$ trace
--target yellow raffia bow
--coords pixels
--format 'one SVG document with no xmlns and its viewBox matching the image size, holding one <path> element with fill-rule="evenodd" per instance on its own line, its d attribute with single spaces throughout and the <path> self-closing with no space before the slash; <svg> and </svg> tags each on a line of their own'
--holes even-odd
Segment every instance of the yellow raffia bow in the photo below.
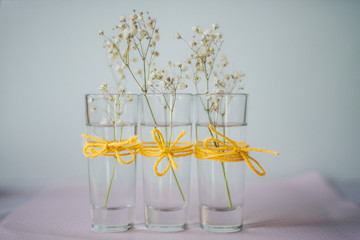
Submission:
<svg viewBox="0 0 360 240">
<path fill-rule="evenodd" d="M 95 158 L 101 155 L 108 156 L 112 156 L 116 157 L 119 162 L 123 164 L 128 164 L 132 163 L 135 159 L 136 155 L 140 150 L 141 146 L 137 141 L 137 135 L 131 138 L 126 140 L 116 141 L 107 141 L 97 138 L 83 134 L 81 135 L 86 139 L 90 139 L 95 141 L 86 141 L 84 145 L 84 155 L 90 158 Z M 132 154 L 132 159 L 126 162 L 122 160 L 121 156 L 127 156 Z M 119 153 L 123 151 L 129 151 L 127 152 Z"/>
<path fill-rule="evenodd" d="M 222 137 L 226 140 L 224 142 L 218 139 L 213 137 L 205 139 L 205 142 L 198 141 L 195 146 L 195 155 L 197 159 L 209 159 L 218 161 L 223 162 L 234 162 L 245 161 L 250 168 L 258 175 L 261 176 L 265 175 L 265 171 L 262 167 L 254 158 L 250 157 L 248 152 L 252 151 L 259 152 L 269 153 L 279 155 L 279 153 L 272 151 L 262 149 L 252 148 L 247 145 L 245 141 L 234 141 L 222 134 L 215 130 L 213 126 L 210 123 L 209 128 L 210 130 L 217 135 Z M 261 170 L 261 172 L 256 169 L 251 161 L 253 161 Z"/>
<path fill-rule="evenodd" d="M 164 175 L 168 171 L 171 166 L 176 170 L 178 168 L 177 164 L 174 159 L 175 158 L 183 157 L 192 155 L 193 151 L 193 144 L 190 142 L 178 142 L 186 133 L 185 129 L 181 134 L 177 137 L 175 141 L 170 144 L 170 146 L 167 146 L 163 136 L 158 129 L 152 129 L 152 136 L 155 142 L 142 142 L 142 146 L 140 152 L 143 155 L 147 157 L 160 157 L 156 161 L 154 165 L 153 169 L 156 175 L 160 177 Z M 158 172 L 157 168 L 162 159 L 167 157 L 169 161 L 167 166 L 162 173 Z"/>
</svg>

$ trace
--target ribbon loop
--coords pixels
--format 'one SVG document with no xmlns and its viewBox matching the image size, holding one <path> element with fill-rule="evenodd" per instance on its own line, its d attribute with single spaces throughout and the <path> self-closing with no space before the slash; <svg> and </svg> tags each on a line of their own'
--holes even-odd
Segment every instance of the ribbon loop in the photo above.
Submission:
<svg viewBox="0 0 360 240">
<path fill-rule="evenodd" d="M 224 141 L 219 140 L 218 138 L 212 137 L 205 139 L 204 142 L 198 141 L 195 146 L 195 155 L 197 159 L 208 159 L 223 162 L 234 162 L 245 161 L 249 168 L 253 170 L 257 175 L 262 176 L 266 173 L 262 166 L 253 158 L 248 155 L 250 151 L 269 153 L 279 155 L 278 152 L 261 149 L 254 148 L 250 148 L 246 142 L 242 141 L 235 141 L 229 138 L 215 130 L 211 123 L 209 126 L 209 130 L 215 134 L 223 138 Z M 258 167 L 256 169 L 253 164 L 254 164 Z"/>
<path fill-rule="evenodd" d="M 90 139 L 94 141 L 86 141 L 84 145 L 84 149 L 83 151 L 85 156 L 91 158 L 95 158 L 101 155 L 106 156 L 111 156 L 115 157 L 120 163 L 124 164 L 128 164 L 132 163 L 135 159 L 136 155 L 140 150 L 141 146 L 137 139 L 137 135 L 131 138 L 126 140 L 116 141 L 106 141 L 102 139 L 82 134 L 85 139 Z M 124 161 L 120 156 L 127 156 L 132 154 L 132 159 L 129 161 Z"/>
<path fill-rule="evenodd" d="M 152 131 L 152 136 L 155 142 L 142 142 L 140 152 L 143 156 L 150 157 L 158 157 L 153 167 L 155 174 L 160 177 L 166 174 L 166 172 L 172 167 L 175 169 L 179 168 L 174 158 L 177 158 L 192 155 L 193 151 L 193 144 L 190 142 L 178 142 L 186 133 L 186 131 L 182 131 L 178 137 L 170 144 L 166 144 L 163 136 L 159 130 L 155 128 Z M 158 166 L 164 158 L 168 158 L 168 163 L 165 169 L 160 173 L 158 170 Z"/>
</svg>

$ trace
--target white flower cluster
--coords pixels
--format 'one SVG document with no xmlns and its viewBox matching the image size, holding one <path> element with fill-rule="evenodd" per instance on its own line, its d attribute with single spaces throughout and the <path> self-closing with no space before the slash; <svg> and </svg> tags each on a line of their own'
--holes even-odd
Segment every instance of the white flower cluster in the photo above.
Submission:
<svg viewBox="0 0 360 240">
<path fill-rule="evenodd" d="M 213 93 L 214 94 L 221 94 L 238 92 L 243 89 L 241 85 L 242 83 L 242 79 L 245 75 L 239 72 L 231 73 L 227 73 L 226 69 L 229 63 L 225 55 L 219 56 L 223 43 L 223 35 L 219 30 L 219 24 L 213 24 L 212 27 L 203 31 L 200 27 L 194 26 L 192 29 L 195 34 L 192 41 L 188 42 L 182 38 L 182 37 L 179 33 L 175 33 L 175 38 L 183 40 L 187 43 L 192 52 L 187 58 L 186 62 L 190 67 L 192 71 L 192 78 L 198 93 L 207 94 Z M 218 111 L 220 101 L 218 97 L 215 98 L 208 96 L 207 100 L 211 102 L 211 109 L 206 109 L 209 111 Z M 201 81 L 205 81 L 206 87 L 200 90 L 199 88 Z M 191 75 L 187 74 L 185 75 L 189 76 Z"/>
<path fill-rule="evenodd" d="M 187 66 L 182 66 L 184 65 L 180 62 L 172 63 L 173 62 L 169 61 L 169 67 L 170 67 L 172 71 L 172 75 L 169 74 L 168 71 L 164 69 L 159 67 L 152 69 L 150 73 L 150 77 L 147 83 L 147 84 L 153 92 L 160 93 L 175 93 L 179 90 L 183 90 L 187 88 L 188 87 L 186 83 L 184 81 L 183 73 L 187 71 Z"/>
<path fill-rule="evenodd" d="M 114 34 L 111 38 L 105 35 L 103 30 L 99 31 L 99 35 L 104 36 L 104 48 L 108 49 L 108 58 L 110 62 L 109 65 L 114 71 L 118 75 L 115 79 L 116 85 L 118 92 L 127 77 L 128 76 L 134 79 L 141 90 L 141 91 L 146 93 L 148 91 L 148 87 L 146 83 L 149 77 L 151 67 L 154 65 L 155 58 L 159 56 L 159 52 L 156 51 L 156 45 L 160 38 L 159 31 L 156 27 L 156 20 L 150 17 L 148 11 L 145 15 L 143 12 L 138 13 L 135 11 L 129 16 L 124 16 L 120 18 L 120 23 L 113 28 Z M 138 61 L 139 58 L 142 61 Z"/>
</svg>

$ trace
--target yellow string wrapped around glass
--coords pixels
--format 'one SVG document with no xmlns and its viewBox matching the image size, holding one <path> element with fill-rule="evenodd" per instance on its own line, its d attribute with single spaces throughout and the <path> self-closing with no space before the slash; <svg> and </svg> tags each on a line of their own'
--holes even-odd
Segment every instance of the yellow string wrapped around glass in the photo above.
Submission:
<svg viewBox="0 0 360 240">
<path fill-rule="evenodd" d="M 94 141 L 87 141 L 85 142 L 83 151 L 85 156 L 91 158 L 95 158 L 101 155 L 107 156 L 111 156 L 115 157 L 120 163 L 124 164 L 128 164 L 132 163 L 135 159 L 136 155 L 140 151 L 141 145 L 137 140 L 137 136 L 125 140 L 117 141 L 108 141 L 98 138 L 82 134 L 85 139 L 90 139 Z M 132 159 L 126 162 L 122 160 L 121 156 L 127 156 L 132 154 Z"/>
<path fill-rule="evenodd" d="M 252 148 L 244 141 L 234 141 L 222 134 L 215 130 L 213 126 L 210 123 L 209 128 L 210 130 L 217 135 L 225 139 L 225 142 L 213 137 L 205 139 L 205 142 L 197 141 L 195 148 L 195 155 L 197 159 L 208 159 L 223 162 L 234 162 L 245 161 L 248 166 L 258 175 L 261 176 L 265 175 L 265 171 L 259 163 L 253 158 L 248 155 L 250 151 L 269 153 L 279 155 L 279 153 L 272 151 L 261 149 L 256 148 Z M 254 162 L 261 170 L 260 172 L 255 168 L 252 162 Z"/>
<path fill-rule="evenodd" d="M 161 132 L 157 129 L 152 129 L 152 136 L 155 142 L 142 142 L 140 152 L 143 156 L 150 157 L 159 157 L 154 164 L 153 169 L 156 175 L 160 177 L 166 174 L 166 172 L 170 169 L 171 165 L 174 169 L 178 168 L 177 164 L 174 159 L 180 157 L 189 156 L 193 154 L 193 144 L 190 142 L 178 142 L 186 133 L 186 131 L 182 131 L 178 137 L 168 147 Z M 169 161 L 167 167 L 160 173 L 157 168 L 159 164 L 166 156 Z"/>
</svg>

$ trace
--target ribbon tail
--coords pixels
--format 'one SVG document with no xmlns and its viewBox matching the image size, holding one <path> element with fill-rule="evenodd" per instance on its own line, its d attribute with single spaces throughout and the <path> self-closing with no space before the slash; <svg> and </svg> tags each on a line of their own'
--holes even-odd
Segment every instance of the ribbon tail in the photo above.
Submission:
<svg viewBox="0 0 360 240">
<path fill-rule="evenodd" d="M 245 154 L 241 152 L 240 155 L 241 153 L 241 155 L 244 159 L 248 166 L 259 176 L 263 176 L 267 173 L 265 171 L 259 163 L 253 158 L 249 156 L 246 156 Z M 256 169 L 253 165 L 249 159 L 251 159 L 261 170 L 261 172 Z"/>
<path fill-rule="evenodd" d="M 174 159 L 172 155 L 168 154 L 167 157 L 169 161 L 169 165 L 171 162 L 171 166 L 172 165 L 175 170 L 176 168 L 177 170 L 178 166 Z"/>
<path fill-rule="evenodd" d="M 162 173 L 159 173 L 157 169 L 158 166 L 161 161 L 165 156 L 160 156 L 162 157 L 159 157 L 155 163 L 153 169 L 154 167 L 154 171 L 157 176 L 161 177 L 169 170 L 170 166 L 170 161 L 167 166 Z"/>
<path fill-rule="evenodd" d="M 132 159 L 131 160 L 127 162 L 121 159 L 120 154 L 118 154 L 117 150 L 116 152 L 117 156 L 119 156 L 118 160 L 123 164 L 127 164 L 126 165 L 131 163 L 133 162 L 135 158 L 135 154 L 134 153 L 130 148 L 126 147 L 123 146 L 123 148 L 129 152 L 132 156 Z M 119 159 L 120 157 L 121 161 Z"/>
<path fill-rule="evenodd" d="M 115 152 L 116 158 L 119 162 L 123 164 L 127 164 L 127 163 L 123 161 L 118 151 L 116 150 Z"/>
</svg>

